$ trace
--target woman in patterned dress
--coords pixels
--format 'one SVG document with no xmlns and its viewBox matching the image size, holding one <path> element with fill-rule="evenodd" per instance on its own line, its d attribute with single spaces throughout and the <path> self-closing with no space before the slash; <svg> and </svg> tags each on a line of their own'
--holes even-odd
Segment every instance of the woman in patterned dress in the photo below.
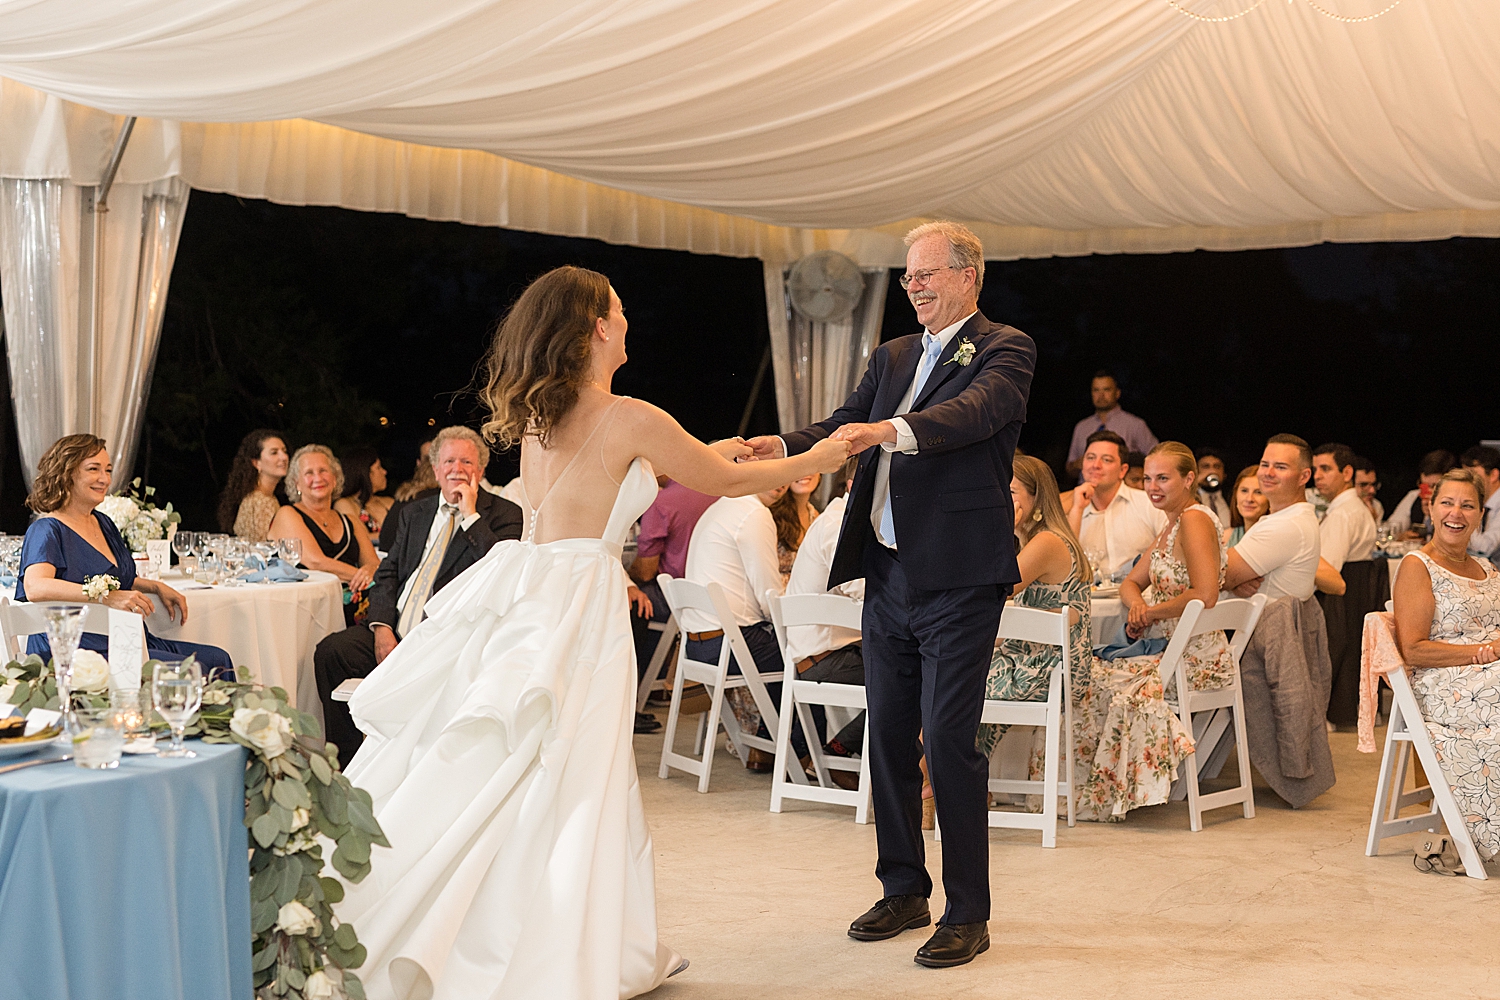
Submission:
<svg viewBox="0 0 1500 1000">
<path fill-rule="evenodd" d="M 1067 609 L 1070 621 L 1072 698 L 1076 704 L 1089 682 L 1091 663 L 1090 585 L 1092 570 L 1061 505 L 1057 483 L 1049 467 L 1037 458 L 1018 455 L 1014 461 L 1011 488 L 1021 581 L 1012 599 L 1017 606 L 1050 610 Z M 1045 701 L 1053 672 L 1062 659 L 1058 646 L 1004 638 L 998 642 L 987 677 L 986 698 L 1013 701 Z M 991 754 L 1008 726 L 981 724 L 975 744 L 985 755 Z"/>
<path fill-rule="evenodd" d="M 1431 501 L 1433 538 L 1421 549 L 1404 557 L 1394 588 L 1394 611 L 1398 644 L 1412 673 L 1412 686 L 1439 759 L 1440 767 L 1453 792 L 1479 854 L 1488 861 L 1500 852 L 1500 661 L 1500 572 L 1485 559 L 1467 554 L 1468 545 L 1483 516 L 1484 486 L 1478 475 L 1466 468 L 1445 472 Z"/>
<path fill-rule="evenodd" d="M 1119 821 L 1131 809 L 1165 802 L 1180 761 L 1195 749 L 1191 736 L 1166 702 L 1175 696 L 1175 677 L 1168 679 L 1165 690 L 1159 670 L 1161 651 L 1109 660 L 1094 658 L 1092 680 L 1075 719 L 1078 726 L 1076 758 L 1080 791 L 1077 814 L 1084 819 Z M 1190 449 L 1178 442 L 1162 442 L 1145 459 L 1145 490 L 1153 505 L 1168 515 L 1166 527 L 1121 585 L 1120 598 L 1128 613 L 1126 633 L 1131 640 L 1158 640 L 1150 645 L 1164 650 L 1185 607 L 1194 598 L 1213 608 L 1223 583 L 1227 557 L 1221 542 L 1223 530 L 1212 510 L 1196 502 L 1196 462 Z M 1233 656 L 1224 632 L 1214 631 L 1192 638 L 1184 652 L 1188 677 L 1195 690 L 1212 690 L 1230 683 L 1233 673 Z"/>
</svg>

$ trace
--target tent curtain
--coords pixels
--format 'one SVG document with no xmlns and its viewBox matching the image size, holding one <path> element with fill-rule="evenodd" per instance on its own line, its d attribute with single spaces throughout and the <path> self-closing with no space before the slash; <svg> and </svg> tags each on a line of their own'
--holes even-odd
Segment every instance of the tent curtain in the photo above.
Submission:
<svg viewBox="0 0 1500 1000">
<path fill-rule="evenodd" d="M 175 178 L 149 184 L 116 184 L 109 194 L 109 211 L 104 213 L 98 350 L 91 335 L 94 189 L 59 179 L 0 179 L 0 295 L 4 299 L 5 337 L 23 471 L 29 488 L 41 456 L 54 441 L 70 433 L 91 432 L 107 439 L 114 464 L 116 489 L 130 481 L 166 305 L 168 284 L 188 198 L 189 186 Z"/>
<path fill-rule="evenodd" d="M 770 333 L 779 425 L 782 432 L 794 431 L 829 416 L 846 399 L 864 373 L 871 353 L 879 341 L 889 277 L 888 269 L 863 269 L 866 288 L 851 315 L 836 322 L 813 322 L 795 312 L 786 293 L 786 268 L 768 263 L 764 267 L 768 320 Z"/>
</svg>

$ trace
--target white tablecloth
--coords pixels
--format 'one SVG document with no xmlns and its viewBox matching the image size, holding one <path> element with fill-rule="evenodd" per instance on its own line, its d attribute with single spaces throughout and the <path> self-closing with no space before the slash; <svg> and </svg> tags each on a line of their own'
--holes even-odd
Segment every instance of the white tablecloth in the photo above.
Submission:
<svg viewBox="0 0 1500 1000">
<path fill-rule="evenodd" d="M 1091 599 L 1091 614 L 1092 642 L 1096 647 L 1110 640 L 1125 620 L 1126 616 L 1122 603 L 1118 597 L 1102 598 L 1096 597 Z"/>
<path fill-rule="evenodd" d="M 190 609 L 186 626 L 171 621 L 160 606 L 147 620 L 148 628 L 158 637 L 218 645 L 229 653 L 240 678 L 286 689 L 300 710 L 314 714 L 321 722 L 322 713 L 313 670 L 313 652 L 320 639 L 345 628 L 341 586 L 336 575 L 311 570 L 308 581 L 297 583 L 255 584 L 194 590 L 182 576 L 170 575 L 161 582 L 182 591 Z"/>
</svg>

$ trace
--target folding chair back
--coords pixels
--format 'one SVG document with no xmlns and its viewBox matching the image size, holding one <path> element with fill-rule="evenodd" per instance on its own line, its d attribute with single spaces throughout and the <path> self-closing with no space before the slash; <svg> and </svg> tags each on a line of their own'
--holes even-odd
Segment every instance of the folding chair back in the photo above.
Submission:
<svg viewBox="0 0 1500 1000">
<path fill-rule="evenodd" d="M 1201 832 L 1203 812 L 1235 804 L 1241 804 L 1244 818 L 1254 818 L 1253 789 L 1240 672 L 1240 661 L 1267 602 L 1266 595 L 1258 594 L 1249 599 L 1220 599 L 1212 609 L 1206 609 L 1200 600 L 1189 601 L 1158 664 L 1164 685 L 1168 677 L 1176 677 L 1178 716 L 1204 754 L 1192 753 L 1182 764 L 1182 777 L 1186 787 L 1192 832 Z M 1232 682 L 1222 688 L 1206 691 L 1193 690 L 1188 678 L 1185 650 L 1190 640 L 1207 632 L 1234 631 L 1230 646 L 1233 662 Z M 1233 723 L 1240 783 L 1234 788 L 1205 795 L 1200 788 L 1201 763 L 1224 736 Z"/>
<path fill-rule="evenodd" d="M 780 717 L 783 722 L 776 741 L 776 764 L 773 772 L 770 811 L 780 813 L 783 800 L 789 798 L 855 807 L 855 822 L 868 823 L 871 794 L 868 757 L 868 726 L 858 761 L 825 754 L 820 743 L 810 707 L 815 705 L 855 712 L 866 710 L 865 688 L 859 685 L 801 680 L 788 652 L 787 630 L 799 626 L 831 626 L 857 630 L 861 629 L 862 603 L 838 594 L 780 595 L 767 593 L 784 667 Z M 799 761 L 793 758 L 790 745 L 791 719 L 800 718 L 818 784 L 809 784 Z M 860 777 L 857 790 L 842 789 L 831 780 L 830 770 L 856 771 Z"/>
<path fill-rule="evenodd" d="M 94 603 L 84 603 L 83 632 L 104 635 L 109 639 L 112 662 L 123 656 L 144 663 L 147 658 L 143 620 L 140 615 Z M 0 595 L 0 642 L 8 659 L 17 660 L 25 656 L 26 637 L 35 634 L 46 634 L 45 610 L 50 604 L 68 602 L 16 602 Z"/>
</svg>

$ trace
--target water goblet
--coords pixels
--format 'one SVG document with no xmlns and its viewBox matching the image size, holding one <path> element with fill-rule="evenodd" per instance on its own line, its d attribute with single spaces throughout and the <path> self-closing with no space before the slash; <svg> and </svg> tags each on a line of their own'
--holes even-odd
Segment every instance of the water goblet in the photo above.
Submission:
<svg viewBox="0 0 1500 1000">
<path fill-rule="evenodd" d="M 71 674 L 73 658 L 78 648 L 82 633 L 83 617 L 86 609 L 83 605 L 57 604 L 45 607 L 46 631 L 53 658 L 55 679 L 65 736 L 72 734 L 70 711 L 72 707 Z"/>
<path fill-rule="evenodd" d="M 227 586 L 238 586 L 242 584 L 240 576 L 245 566 L 245 555 L 236 547 L 232 547 L 222 558 Z"/>
<path fill-rule="evenodd" d="M 301 540 L 294 538 L 284 538 L 279 541 L 279 552 L 283 561 L 294 567 L 300 564 L 301 554 Z"/>
<path fill-rule="evenodd" d="M 167 748 L 158 751 L 158 756 L 180 758 L 197 757 L 195 753 L 183 746 L 184 731 L 201 704 L 203 681 L 201 670 L 196 661 L 190 659 L 182 661 L 163 661 L 156 664 L 153 671 L 152 693 L 155 710 L 167 723 L 171 731 L 171 742 Z"/>
</svg>

